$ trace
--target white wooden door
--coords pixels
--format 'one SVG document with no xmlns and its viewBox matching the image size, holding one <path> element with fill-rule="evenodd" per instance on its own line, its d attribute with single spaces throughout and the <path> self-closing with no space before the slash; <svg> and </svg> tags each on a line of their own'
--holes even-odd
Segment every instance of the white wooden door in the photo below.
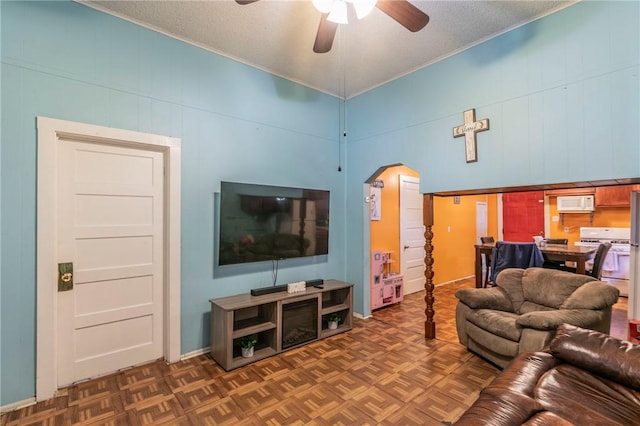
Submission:
<svg viewBox="0 0 640 426">
<path fill-rule="evenodd" d="M 400 223 L 401 271 L 404 281 L 404 294 L 410 294 L 423 290 L 426 279 L 424 275 L 425 269 L 424 259 L 426 254 L 424 248 L 425 242 L 423 219 L 423 197 L 419 190 L 419 178 L 407 176 L 400 176 Z"/>
<path fill-rule="evenodd" d="M 74 272 L 74 289 L 58 293 L 58 386 L 109 373 L 119 369 L 161 358 L 163 354 L 163 222 L 164 169 L 162 153 L 125 147 L 62 139 L 60 143 L 58 162 L 58 262 L 73 262 Z"/>
<path fill-rule="evenodd" d="M 487 236 L 487 223 L 488 219 L 487 202 L 476 202 L 476 244 L 481 244 L 481 238 Z"/>
</svg>

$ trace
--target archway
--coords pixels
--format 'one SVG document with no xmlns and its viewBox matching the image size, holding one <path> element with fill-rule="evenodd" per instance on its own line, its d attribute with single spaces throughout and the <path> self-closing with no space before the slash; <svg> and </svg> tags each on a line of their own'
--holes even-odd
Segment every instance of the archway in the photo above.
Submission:
<svg viewBox="0 0 640 426">
<path fill-rule="evenodd" d="M 369 236 L 365 245 L 370 251 L 370 262 L 364 275 L 369 278 L 369 288 L 368 306 L 372 314 L 380 308 L 400 302 L 404 296 L 424 290 L 425 277 L 424 272 L 424 227 L 422 217 L 422 194 L 420 190 L 420 175 L 415 169 L 403 164 L 390 164 L 379 168 L 365 183 L 365 193 L 368 200 L 368 209 L 364 232 Z"/>
</svg>

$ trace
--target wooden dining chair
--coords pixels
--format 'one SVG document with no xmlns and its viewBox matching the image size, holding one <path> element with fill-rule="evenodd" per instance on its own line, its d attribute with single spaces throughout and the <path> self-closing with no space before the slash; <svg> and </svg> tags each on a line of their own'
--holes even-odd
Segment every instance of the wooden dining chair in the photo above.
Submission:
<svg viewBox="0 0 640 426">
<path fill-rule="evenodd" d="M 602 275 L 602 270 L 606 256 L 611 248 L 611 243 L 605 242 L 600 244 L 597 250 L 594 258 L 593 265 L 592 269 L 585 271 L 585 275 L 589 275 L 599 280 L 601 279 Z M 558 268 L 554 268 L 576 273 L 578 269 L 570 267 L 560 267 Z"/>
<path fill-rule="evenodd" d="M 543 266 L 544 268 L 557 269 L 563 268 L 566 266 L 564 261 L 555 261 L 545 260 Z M 544 240 L 546 244 L 568 245 L 568 239 L 552 239 L 548 238 Z"/>
<path fill-rule="evenodd" d="M 591 271 L 587 271 L 586 273 L 599 280 L 602 275 L 602 270 L 605 259 L 612 245 L 608 242 L 600 244 L 594 258 L 593 267 Z"/>
<path fill-rule="evenodd" d="M 548 244 L 554 244 L 563 245 L 567 245 L 568 243 L 568 239 L 554 239 L 546 238 L 544 241 Z"/>
<path fill-rule="evenodd" d="M 487 287 L 489 282 L 490 269 L 492 260 L 492 256 L 489 254 L 490 255 L 485 255 L 485 267 L 486 265 L 485 277 L 483 283 L 483 287 Z M 481 243 L 484 244 L 493 244 L 495 241 L 493 236 L 486 236 L 484 237 L 480 237 Z"/>
</svg>

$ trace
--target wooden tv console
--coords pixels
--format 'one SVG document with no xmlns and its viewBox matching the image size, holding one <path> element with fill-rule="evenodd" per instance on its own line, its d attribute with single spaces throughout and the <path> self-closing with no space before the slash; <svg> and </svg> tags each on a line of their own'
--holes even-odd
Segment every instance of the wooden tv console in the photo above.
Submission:
<svg viewBox="0 0 640 426">
<path fill-rule="evenodd" d="M 253 296 L 248 293 L 210 300 L 211 306 L 211 355 L 224 369 L 228 371 L 302 345 L 352 329 L 353 301 L 353 284 L 335 280 L 324 280 L 323 288 L 307 287 L 304 292 L 292 293 L 282 292 Z M 282 331 L 305 321 L 311 324 L 311 336 L 299 343 L 283 343 L 286 337 Z M 252 357 L 246 358 L 241 357 L 240 338 L 254 334 L 258 340 Z M 302 310 L 303 319 L 283 322 L 286 312 L 295 312 L 297 308 Z M 329 329 L 328 320 L 329 314 L 339 314 L 341 319 L 337 329 Z M 287 331 L 287 334 L 296 334 Z"/>
</svg>

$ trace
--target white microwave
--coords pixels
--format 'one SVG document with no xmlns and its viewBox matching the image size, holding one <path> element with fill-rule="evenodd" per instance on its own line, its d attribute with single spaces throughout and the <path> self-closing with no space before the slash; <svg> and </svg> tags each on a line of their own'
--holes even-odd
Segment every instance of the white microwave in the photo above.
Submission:
<svg viewBox="0 0 640 426">
<path fill-rule="evenodd" d="M 583 196 L 563 196 L 557 197 L 557 206 L 558 212 L 567 213 L 576 213 L 589 212 L 594 211 L 594 195 L 585 195 Z"/>
</svg>

